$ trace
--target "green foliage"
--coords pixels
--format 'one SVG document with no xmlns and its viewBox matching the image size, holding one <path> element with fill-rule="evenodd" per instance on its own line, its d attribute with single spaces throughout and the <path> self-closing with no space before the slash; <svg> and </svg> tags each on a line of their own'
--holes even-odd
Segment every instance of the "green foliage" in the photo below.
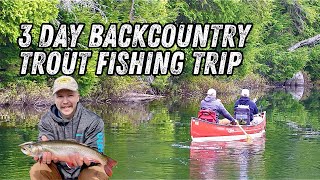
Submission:
<svg viewBox="0 0 320 180">
<path fill-rule="evenodd" d="M 313 50 L 310 50 L 309 59 L 305 68 L 306 71 L 310 74 L 311 78 L 311 80 L 315 81 L 320 79 L 320 65 L 319 61 L 320 53 L 320 46 L 316 46 L 311 49 Z"/>
<path fill-rule="evenodd" d="M 80 37 L 80 39 L 78 43 L 78 49 L 85 49 L 88 44 L 89 37 L 91 25 L 93 23 L 101 23 L 105 25 L 106 25 L 107 21 L 104 17 L 101 16 L 101 14 L 91 11 L 93 10 L 88 7 L 84 7 L 76 4 L 72 6 L 72 12 L 68 9 L 60 9 L 58 18 L 57 19 L 60 23 L 64 23 L 68 24 L 73 23 L 84 23 L 85 25 L 84 29 Z"/>
<path fill-rule="evenodd" d="M 169 75 L 165 75 L 167 76 L 156 76 L 153 82 L 152 81 L 151 87 L 159 93 L 157 94 L 161 94 L 167 92 L 168 90 L 169 80 L 168 82 Z"/>
<path fill-rule="evenodd" d="M 265 48 L 261 51 L 257 57 L 257 61 L 261 63 L 260 68 L 256 71 L 259 73 L 266 77 L 267 77 L 272 81 L 283 81 L 283 80 L 291 78 L 294 74 L 303 68 L 308 60 L 308 58 L 307 60 L 308 54 L 306 49 L 301 49 L 297 50 L 294 52 L 290 52 L 284 51 L 282 46 L 277 44 L 270 44 L 263 47 Z"/>
<path fill-rule="evenodd" d="M 58 0 L 51 0 L 46 2 L 33 0 L 2 0 L 0 3 L 0 44 L 15 43 L 17 38 L 21 35 L 20 28 L 20 23 L 33 23 L 33 37 L 37 37 L 39 34 L 40 27 L 42 23 L 46 23 L 54 20 L 57 16 L 58 10 L 57 8 Z"/>
<path fill-rule="evenodd" d="M 16 76 L 19 68 L 17 65 L 16 67 L 18 54 L 16 52 L 16 48 L 11 45 L 9 46 L 1 46 L 0 44 L 0 69 L 1 67 L 0 76 L 0 88 L 5 86 L 6 82 L 12 82 Z"/>
<path fill-rule="evenodd" d="M 260 45 L 264 38 L 264 33 L 260 32 L 264 29 L 264 26 L 270 22 L 272 18 L 272 14 L 271 11 L 273 6 L 271 2 L 265 1 L 253 1 L 255 2 L 237 1 L 209 0 L 211 1 L 174 1 L 175 5 L 179 12 L 176 22 L 179 23 L 234 23 L 252 23 L 253 27 L 247 39 L 246 48 L 242 49 L 237 49 L 243 52 L 244 58 L 242 65 L 236 68 L 232 77 L 233 79 L 242 78 L 259 67 L 259 63 L 255 60 L 255 56 L 259 53 Z M 189 78 L 192 74 L 194 62 L 192 55 L 193 49 L 189 48 L 184 50 L 186 53 L 186 60 L 184 77 Z M 231 49 L 223 49 L 219 48 L 213 49 L 203 49 L 206 50 L 211 50 L 219 52 L 229 50 Z M 184 78 L 180 79 L 184 81 Z"/>
<path fill-rule="evenodd" d="M 290 78 L 297 72 L 305 68 L 307 64 L 310 64 L 308 60 L 312 59 L 307 49 L 299 49 L 294 52 L 288 52 L 287 49 L 291 46 L 299 41 L 312 37 L 319 31 L 319 17 L 314 14 L 319 8 L 319 4 L 314 1 L 276 1 L 272 9 L 272 17 L 264 29 L 265 38 L 260 46 L 259 54 L 257 54 L 257 60 L 260 64 L 255 71 L 266 77 L 272 81 L 279 81 L 287 79 L 285 78 Z M 312 67 L 308 69 L 311 71 Z M 313 64 L 319 64 L 318 62 Z"/>
<path fill-rule="evenodd" d="M 106 6 L 106 10 L 105 11 L 107 15 L 109 23 L 117 23 L 132 22 L 132 23 L 136 22 L 145 23 L 158 22 L 164 24 L 169 22 L 173 22 L 178 14 L 178 12 L 174 9 L 175 7 L 171 6 L 170 2 L 166 1 L 167 0 L 155 1 L 135 0 L 133 8 L 133 14 L 130 15 L 132 5 L 132 1 L 125 1 L 103 0 L 102 4 Z"/>
<path fill-rule="evenodd" d="M 135 22 L 149 22 L 147 23 L 156 22 L 162 24 L 174 22 L 178 14 L 178 12 L 174 9 L 170 9 L 168 2 L 169 1 L 164 0 L 160 1 L 153 1 L 137 0 L 139 1 L 135 1 L 135 7 L 134 5 L 135 10 L 135 14 L 134 19 Z"/>
<path fill-rule="evenodd" d="M 56 0 L 49 1 L 45 3 L 41 1 L 37 1 L 33 0 L 32 1 L 22 0 L 2 0 L 0 3 L 0 56 L 1 60 L 0 63 L 0 67 L 2 70 L 0 74 L 1 87 L 5 86 L 7 82 L 14 82 L 19 74 L 20 67 L 21 61 L 19 57 L 19 51 L 17 47 L 16 40 L 20 36 L 21 32 L 20 27 L 20 23 L 32 23 L 33 25 L 32 35 L 34 39 L 33 41 L 33 45 L 37 44 L 37 40 L 40 32 L 40 27 L 42 23 L 47 23 L 54 20 L 57 16 L 58 11 L 57 7 L 58 1 Z M 26 76 L 20 79 L 26 79 L 42 81 L 45 78 L 37 76 L 35 77 Z"/>
</svg>

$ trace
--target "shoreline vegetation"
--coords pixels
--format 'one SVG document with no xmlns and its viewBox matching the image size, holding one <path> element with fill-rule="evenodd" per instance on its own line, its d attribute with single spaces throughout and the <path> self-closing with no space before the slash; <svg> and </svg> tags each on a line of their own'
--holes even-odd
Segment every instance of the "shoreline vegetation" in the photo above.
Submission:
<svg viewBox="0 0 320 180">
<path fill-rule="evenodd" d="M 242 80 L 231 80 L 227 78 L 223 80 L 221 78 L 217 79 L 210 76 L 204 76 L 200 78 L 197 76 L 189 77 L 187 81 L 172 83 L 166 86 L 163 91 L 156 91 L 151 86 L 145 85 L 148 83 L 140 82 L 132 82 L 126 85 L 115 87 L 108 83 L 104 84 L 103 82 L 97 83 L 94 90 L 89 95 L 82 96 L 81 101 L 85 103 L 94 104 L 109 104 L 113 102 L 121 102 L 130 103 L 150 101 L 155 99 L 171 97 L 172 96 L 179 96 L 189 98 L 201 97 L 205 95 L 206 91 L 210 88 L 215 88 L 220 96 L 230 97 L 237 96 L 242 88 L 249 88 L 250 90 L 259 91 L 272 87 L 266 80 L 258 76 L 249 76 Z M 41 107 L 51 106 L 52 102 L 51 85 L 43 83 L 29 82 L 31 81 L 25 82 L 18 81 L 18 82 L 10 84 L 0 90 L 0 107 L 30 106 Z"/>
<path fill-rule="evenodd" d="M 284 87 L 284 82 L 271 82 L 258 75 L 251 74 L 242 79 L 228 77 L 225 78 L 208 76 L 189 76 L 183 81 L 176 81 L 170 78 L 165 82 L 160 82 L 161 86 L 155 86 L 145 78 L 133 77 L 126 81 L 121 77 L 114 76 L 97 82 L 90 91 L 81 92 L 82 87 L 80 86 L 81 102 L 89 104 L 93 104 L 97 105 L 101 104 L 122 103 L 127 103 L 148 102 L 156 99 L 178 97 L 191 99 L 202 98 L 204 97 L 208 89 L 213 88 L 217 90 L 218 96 L 219 99 L 223 99 L 224 102 L 230 102 L 239 96 L 241 89 L 245 88 L 250 90 L 253 98 L 259 98 L 270 89 Z M 0 89 L 0 107 L 27 107 L 44 108 L 50 106 L 53 102 L 51 86 L 53 81 L 50 78 L 47 82 L 23 81 L 20 80 L 15 82 L 10 83 L 6 86 Z M 302 87 L 318 87 L 320 83 L 318 81 L 312 82 L 305 76 L 305 83 Z"/>
</svg>

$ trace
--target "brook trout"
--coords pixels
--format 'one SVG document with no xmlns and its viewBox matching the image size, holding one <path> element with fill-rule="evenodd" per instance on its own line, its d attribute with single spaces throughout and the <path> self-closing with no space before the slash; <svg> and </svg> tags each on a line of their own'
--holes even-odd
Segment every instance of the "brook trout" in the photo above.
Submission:
<svg viewBox="0 0 320 180">
<path fill-rule="evenodd" d="M 112 175 L 112 169 L 117 163 L 118 162 L 109 157 L 102 154 L 86 145 L 77 143 L 76 141 L 62 140 L 50 140 L 52 141 L 32 142 L 28 142 L 18 145 L 21 147 L 21 151 L 28 156 L 37 157 L 41 158 L 43 152 L 50 152 L 54 155 L 57 156 L 59 161 L 63 161 L 68 163 L 69 159 L 69 155 L 76 154 L 74 153 L 79 153 L 79 155 L 87 158 L 99 163 L 103 165 L 105 171 L 109 177 Z"/>
</svg>

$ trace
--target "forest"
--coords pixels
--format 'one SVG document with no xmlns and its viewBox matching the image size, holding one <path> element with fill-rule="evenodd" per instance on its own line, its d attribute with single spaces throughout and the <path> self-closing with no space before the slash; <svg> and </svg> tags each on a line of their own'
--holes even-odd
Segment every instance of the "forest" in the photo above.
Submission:
<svg viewBox="0 0 320 180">
<path fill-rule="evenodd" d="M 123 51 L 140 57 L 143 52 L 157 52 L 163 55 L 162 59 L 167 60 L 169 65 L 174 55 L 165 57 L 166 52 L 184 52 L 184 65 L 179 68 L 178 63 L 163 74 L 161 68 L 155 70 L 149 69 L 148 73 L 138 73 L 146 70 L 141 67 L 122 73 L 120 66 L 103 70 L 100 66 L 100 74 L 96 72 L 97 64 L 95 60 L 87 61 L 85 75 L 78 73 L 82 66 L 80 62 L 74 64 L 75 72 L 71 75 L 76 78 L 80 86 L 80 94 L 89 100 L 102 102 L 121 97 L 124 93 L 133 92 L 161 95 L 202 94 L 209 88 L 213 87 L 224 92 L 234 92 L 240 88 L 253 88 L 285 81 L 293 76 L 296 72 L 302 71 L 309 81 L 313 84 L 319 84 L 320 76 L 319 72 L 320 68 L 320 46 L 318 45 L 320 28 L 320 1 L 284 0 L 256 0 L 252 1 L 242 0 L 102 0 L 30 0 L 1 0 L 0 6 L 0 104 L 25 103 L 36 103 L 51 96 L 50 88 L 54 79 L 62 74 L 62 72 L 52 74 L 46 73 L 36 75 L 31 73 L 21 73 L 23 62 L 20 52 L 19 37 L 24 36 L 20 24 L 32 24 L 33 28 L 31 34 L 34 40 L 22 50 L 33 52 L 40 51 L 53 52 L 62 55 L 68 52 L 91 52 L 92 59 L 99 59 L 99 52 L 109 51 L 120 52 L 117 56 L 120 60 L 114 64 L 122 64 L 122 69 L 131 62 L 124 63 L 118 55 Z M 103 27 L 121 28 L 123 24 L 127 25 L 125 30 L 129 31 L 131 27 L 158 24 L 163 30 L 170 25 L 186 27 L 193 24 L 203 25 L 207 24 L 238 25 L 253 24 L 246 37 L 244 46 L 232 46 L 229 40 L 229 46 L 212 46 L 212 44 L 224 42 L 223 36 L 218 36 L 217 42 L 210 38 L 205 46 L 194 46 L 191 42 L 184 47 L 176 44 L 168 45 L 162 42 L 155 45 L 141 46 L 142 40 L 139 46 L 128 46 L 124 43 L 116 46 L 103 46 L 102 42 L 92 49 L 93 44 L 88 44 L 93 24 L 99 24 Z M 218 63 L 211 71 L 216 70 L 216 74 L 204 74 L 200 73 L 195 75 L 194 70 L 195 62 L 194 51 L 204 52 L 215 51 L 217 56 L 224 53 L 241 52 L 243 61 L 233 68 L 232 75 L 223 72 L 224 66 L 220 71 Z M 52 24 L 56 32 L 61 25 L 83 25 L 82 36 L 78 39 L 76 47 L 71 47 L 57 46 L 46 48 L 37 43 L 41 40 L 41 28 L 45 24 Z M 238 33 L 233 44 L 240 44 L 244 41 Z M 207 68 L 204 64 L 200 64 L 199 69 L 203 70 Z M 182 57 L 177 55 L 176 62 Z M 112 57 L 110 53 L 103 55 Z M 171 42 L 164 37 L 165 42 Z M 209 35 L 214 36 L 212 30 Z M 107 39 L 108 34 L 102 36 Z M 126 57 L 125 52 L 121 56 Z"/>
</svg>

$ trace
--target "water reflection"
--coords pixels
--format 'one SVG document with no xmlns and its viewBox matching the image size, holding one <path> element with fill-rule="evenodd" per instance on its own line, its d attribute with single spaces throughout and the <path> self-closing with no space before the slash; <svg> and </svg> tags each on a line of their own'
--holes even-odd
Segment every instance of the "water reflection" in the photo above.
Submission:
<svg viewBox="0 0 320 180">
<path fill-rule="evenodd" d="M 265 136 L 260 138 L 255 138 L 252 142 L 240 141 L 217 142 L 213 141 L 205 142 L 191 142 L 190 151 L 190 178 L 193 179 L 235 179 L 249 179 L 249 172 L 255 172 L 254 174 L 260 173 L 264 166 L 263 155 L 265 148 Z"/>
<path fill-rule="evenodd" d="M 32 107 L 26 107 L 19 106 L 15 107 L 11 107 L 1 108 L 0 110 L 0 114 L 2 118 L 1 120 L 0 118 L 0 127 L 35 127 L 39 121 L 41 117 L 46 111 L 46 109 L 42 109 L 41 111 Z"/>
<path fill-rule="evenodd" d="M 105 123 L 106 127 L 119 128 L 129 127 L 133 127 L 133 128 L 138 126 L 142 123 L 150 121 L 153 117 L 155 113 L 151 111 L 149 103 L 137 102 L 133 102 L 135 103 L 116 103 L 94 106 L 96 105 L 84 104 L 84 106 L 90 109 L 101 116 L 105 121 Z"/>
</svg>

